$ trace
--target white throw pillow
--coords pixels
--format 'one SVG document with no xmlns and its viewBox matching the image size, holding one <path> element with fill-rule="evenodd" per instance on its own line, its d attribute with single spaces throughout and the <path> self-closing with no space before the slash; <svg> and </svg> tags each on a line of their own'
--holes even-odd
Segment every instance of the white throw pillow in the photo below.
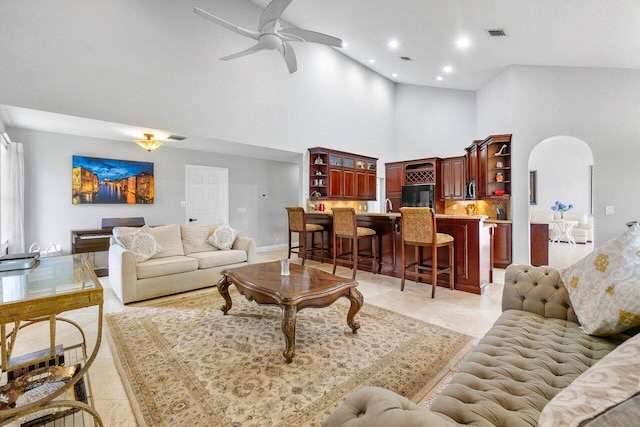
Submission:
<svg viewBox="0 0 640 427">
<path fill-rule="evenodd" d="M 116 238 L 118 242 L 134 255 L 136 262 L 142 262 L 163 251 L 163 249 L 157 242 L 154 237 L 150 234 L 147 226 L 145 226 L 133 232 L 120 235 Z"/>
<path fill-rule="evenodd" d="M 620 236 L 604 243 L 596 250 L 568 268 L 560 271 L 560 275 L 568 291 L 571 302 L 581 325 L 581 330 L 589 335 L 606 336 L 620 332 L 640 324 L 640 224 L 635 224 Z"/>
<path fill-rule="evenodd" d="M 219 249 L 223 250 L 227 250 L 231 249 L 235 241 L 236 237 L 236 232 L 228 225 L 223 225 L 216 228 L 216 229 L 207 241 L 214 246 Z"/>
</svg>

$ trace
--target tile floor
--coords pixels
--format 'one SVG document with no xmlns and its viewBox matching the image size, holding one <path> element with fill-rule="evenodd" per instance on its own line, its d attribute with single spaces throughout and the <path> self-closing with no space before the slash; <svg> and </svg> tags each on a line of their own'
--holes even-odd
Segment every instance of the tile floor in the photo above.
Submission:
<svg viewBox="0 0 640 427">
<path fill-rule="evenodd" d="M 406 315 L 477 337 L 482 337 L 500 315 L 501 309 L 501 297 L 504 278 L 504 270 L 494 269 L 494 281 L 482 296 L 438 287 L 435 300 L 430 298 L 430 287 L 410 281 L 406 281 L 405 290 L 400 292 L 400 279 L 364 272 L 358 272 L 357 279 L 366 304 L 372 304 L 402 313 Z M 116 426 L 122 427 L 137 426 L 133 413 L 106 337 L 106 323 L 103 323 L 103 337 L 98 355 L 90 371 L 90 376 L 97 409 L 101 416 L 105 427 Z M 550 245 L 550 264 L 559 267 L 566 267 L 592 250 L 592 245 L 578 245 L 571 247 L 565 244 Z M 67 316 L 83 326 L 89 343 L 95 343 L 98 329 L 97 310 L 94 308 L 74 311 Z M 109 286 L 108 278 L 100 278 L 104 288 L 104 313 L 110 313 L 133 309 L 138 304 L 122 305 Z M 29 348 L 46 348 L 48 341 L 48 328 L 30 330 Z M 257 254 L 258 263 L 286 258 L 286 251 L 274 251 Z M 308 261 L 307 265 L 331 272 L 331 264 Z M 340 266 L 336 274 L 350 277 L 350 270 Z M 72 331 L 61 328 L 58 333 L 72 335 Z M 18 345 L 15 352 L 20 355 L 20 349 Z"/>
</svg>

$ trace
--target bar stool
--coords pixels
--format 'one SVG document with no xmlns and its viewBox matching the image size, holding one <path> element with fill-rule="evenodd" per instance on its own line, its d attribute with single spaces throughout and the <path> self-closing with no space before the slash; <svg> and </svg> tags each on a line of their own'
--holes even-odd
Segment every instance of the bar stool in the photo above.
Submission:
<svg viewBox="0 0 640 427">
<path fill-rule="evenodd" d="M 450 289 L 454 289 L 455 270 L 454 261 L 454 238 L 450 235 L 437 232 L 435 215 L 432 209 L 427 207 L 404 207 L 399 209 L 401 213 L 402 243 L 402 262 L 401 291 L 404 290 L 405 274 L 415 274 L 416 282 L 421 278 L 429 278 L 429 272 L 432 285 L 432 299 L 435 295 L 438 274 L 448 273 Z M 444 268 L 438 268 L 438 247 L 448 247 L 448 266 Z M 422 247 L 430 247 L 432 255 L 431 260 L 431 266 L 424 264 L 422 258 Z M 415 246 L 415 262 L 407 265 L 406 252 L 409 245 Z M 406 270 L 414 266 L 414 271 Z"/>
<path fill-rule="evenodd" d="M 324 227 L 318 224 L 306 224 L 305 210 L 301 207 L 286 207 L 288 215 L 289 230 L 288 249 L 288 258 L 290 258 L 292 252 L 302 255 L 302 266 L 306 259 L 307 252 L 312 252 L 320 250 L 322 264 L 324 261 L 324 256 L 325 250 L 328 254 L 328 249 L 325 245 L 324 236 Z M 292 246 L 292 232 L 297 232 L 299 237 L 299 246 Z M 316 233 L 320 233 L 321 239 L 321 246 L 317 246 L 315 242 L 315 237 Z M 311 233 L 311 247 L 307 249 L 307 233 Z M 297 251 L 292 249 L 298 249 Z"/>
<path fill-rule="evenodd" d="M 352 279 L 355 279 L 359 258 L 368 258 L 372 259 L 372 272 L 376 274 L 376 263 L 378 273 L 380 270 L 380 261 L 377 253 L 378 247 L 378 237 L 374 229 L 363 227 L 358 227 L 354 208 L 333 208 L 333 274 L 336 272 L 336 262 L 339 257 L 350 256 L 348 261 L 352 264 L 353 270 Z M 371 238 L 372 255 L 359 255 L 359 240 L 362 238 Z M 349 252 L 344 252 L 338 253 L 338 247 L 337 242 L 340 238 L 340 247 L 342 250 L 342 239 L 347 239 L 351 240 Z"/>
</svg>

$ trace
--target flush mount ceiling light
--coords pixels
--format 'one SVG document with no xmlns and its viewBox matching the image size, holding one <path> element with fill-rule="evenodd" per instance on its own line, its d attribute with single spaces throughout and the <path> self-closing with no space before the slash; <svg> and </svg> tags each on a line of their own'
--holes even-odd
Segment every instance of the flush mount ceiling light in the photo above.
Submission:
<svg viewBox="0 0 640 427">
<path fill-rule="evenodd" d="M 146 139 L 136 139 L 135 142 L 149 152 L 158 148 L 162 146 L 164 144 L 158 141 L 154 140 L 153 139 L 154 134 L 149 134 L 145 133 L 144 136 L 145 134 Z"/>
</svg>

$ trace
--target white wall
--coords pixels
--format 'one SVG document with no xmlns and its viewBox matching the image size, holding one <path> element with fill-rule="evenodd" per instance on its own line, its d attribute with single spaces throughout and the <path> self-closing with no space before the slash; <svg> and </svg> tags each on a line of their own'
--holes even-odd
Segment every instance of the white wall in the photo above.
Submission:
<svg viewBox="0 0 640 427">
<path fill-rule="evenodd" d="M 320 146 L 343 149 L 383 158 L 393 142 L 394 83 L 346 57 L 336 49 L 311 43 L 297 43 L 298 72 L 290 75 L 278 52 L 265 52 L 221 63 L 217 58 L 251 47 L 252 41 L 214 24 L 193 13 L 195 5 L 250 29 L 256 26 L 262 9 L 247 0 L 151 0 L 119 1 L 33 0 L 28 2 L 1 2 L 0 20 L 0 58 L 7 59 L 0 68 L 0 104 L 9 105 L 158 129 L 189 136 L 199 136 L 302 153 L 307 147 Z"/>
<path fill-rule="evenodd" d="M 478 92 L 478 131 L 479 137 L 500 131 L 502 127 L 513 133 L 512 154 L 512 198 L 514 263 L 528 263 L 528 164 L 530 152 L 536 144 L 552 136 L 563 135 L 575 137 L 585 142 L 592 150 L 594 163 L 595 237 L 597 245 L 625 231 L 625 222 L 640 218 L 640 206 L 637 202 L 639 174 L 637 166 L 640 162 L 640 128 L 637 123 L 640 112 L 640 71 L 633 70 L 514 66 Z M 604 215 L 605 204 L 615 206 L 615 215 Z M 504 114 L 500 114 L 500 105 L 505 106 Z"/>
<path fill-rule="evenodd" d="M 27 245 L 37 241 L 43 248 L 53 243 L 62 243 L 65 254 L 70 252 L 70 229 L 100 229 L 102 217 L 119 217 L 142 216 L 148 225 L 157 225 L 186 222 L 185 209 L 180 207 L 180 201 L 185 200 L 185 164 L 191 164 L 229 168 L 230 192 L 230 225 L 242 231 L 243 235 L 256 238 L 258 246 L 282 245 L 287 242 L 288 227 L 284 207 L 298 204 L 299 180 L 299 165 L 295 164 L 229 156 L 190 150 L 181 150 L 164 147 L 155 151 L 148 153 L 132 142 L 128 143 L 44 132 L 9 128 L 8 132 L 12 140 L 24 143 L 26 180 L 25 184 L 26 238 Z M 72 155 L 153 162 L 155 182 L 155 203 L 151 205 L 71 205 L 71 169 Z M 237 213 L 238 208 L 246 208 L 246 213 Z"/>
<path fill-rule="evenodd" d="M 445 157 L 465 155 L 464 148 L 470 145 L 475 138 L 476 109 L 476 97 L 473 91 L 454 90 L 410 85 L 397 85 L 396 89 L 395 110 L 395 139 L 391 157 L 391 161 L 396 161 L 427 157 Z"/>
<path fill-rule="evenodd" d="M 550 212 L 552 206 L 557 200 L 565 204 L 573 204 L 572 212 L 591 215 L 591 166 L 593 166 L 593 156 L 588 145 L 578 139 L 564 136 L 556 136 L 543 141 L 534 147 L 529 158 L 529 170 L 535 170 L 537 177 L 537 204 L 529 206 L 530 212 Z"/>
</svg>

